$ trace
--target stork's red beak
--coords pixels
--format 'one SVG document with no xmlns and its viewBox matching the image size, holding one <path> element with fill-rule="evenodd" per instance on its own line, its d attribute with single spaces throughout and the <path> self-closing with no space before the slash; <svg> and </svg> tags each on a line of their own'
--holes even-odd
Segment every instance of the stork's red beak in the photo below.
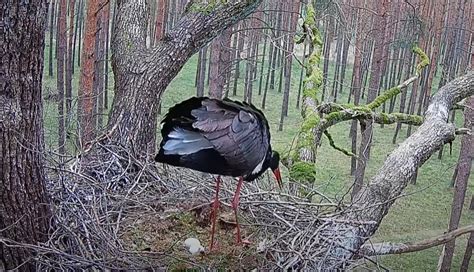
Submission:
<svg viewBox="0 0 474 272">
<path fill-rule="evenodd" d="M 280 170 L 279 168 L 275 168 L 277 169 L 273 170 L 273 172 L 277 181 L 279 188 L 282 189 L 282 181 L 281 177 Z"/>
</svg>

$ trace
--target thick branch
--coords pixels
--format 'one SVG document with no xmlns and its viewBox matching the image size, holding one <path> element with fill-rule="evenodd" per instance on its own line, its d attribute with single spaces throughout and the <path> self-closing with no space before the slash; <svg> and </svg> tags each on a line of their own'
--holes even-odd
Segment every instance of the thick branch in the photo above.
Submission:
<svg viewBox="0 0 474 272">
<path fill-rule="evenodd" d="M 163 93 L 169 84 L 193 54 L 220 33 L 255 10 L 262 0 L 212 1 L 192 1 L 187 7 L 185 12 L 175 25 L 154 48 L 146 48 L 146 36 L 148 16 L 147 0 L 118 0 L 112 39 L 112 62 L 115 79 L 114 89 L 115 93 L 112 110 L 108 122 L 108 131 L 117 125 L 117 129 L 109 136 L 109 142 L 123 146 L 133 146 L 136 153 L 145 156 L 155 153 L 155 142 L 159 101 Z"/>
<path fill-rule="evenodd" d="M 387 242 L 372 244 L 366 244 L 359 249 L 358 254 L 360 255 L 370 256 L 379 255 L 398 254 L 407 253 L 424 250 L 426 249 L 444 244 L 456 238 L 461 235 L 472 232 L 474 232 L 474 225 L 469 225 L 455 230 L 447 233 L 444 233 L 435 237 L 416 242 L 400 243 L 395 243 Z"/>
<path fill-rule="evenodd" d="M 154 79 L 164 78 L 162 73 L 167 71 L 160 64 L 171 58 L 176 62 L 177 72 L 191 56 L 220 33 L 254 11 L 262 0 L 220 1 L 210 1 L 210 3 L 199 3 L 199 1 L 191 1 L 188 5 L 185 12 L 170 32 L 166 34 L 156 47 L 146 50 L 146 38 L 148 11 L 148 7 L 145 0 L 118 0 L 117 5 L 117 15 L 112 40 L 115 61 L 118 67 L 122 66 L 134 72 L 142 72 L 152 67 L 158 67 L 151 73 L 162 72 Z M 174 71 L 176 69 L 168 69 Z"/>
<path fill-rule="evenodd" d="M 342 266 L 346 261 L 350 259 L 353 255 L 377 229 L 382 220 L 389 210 L 394 201 L 399 197 L 418 168 L 437 150 L 445 143 L 453 140 L 455 135 L 455 128 L 453 124 L 447 123 L 449 110 L 453 105 L 462 99 L 474 94 L 474 71 L 454 80 L 443 87 L 437 92 L 427 110 L 424 123 L 407 139 L 396 149 L 392 152 L 376 175 L 372 178 L 368 186 L 364 187 L 354 198 L 354 204 L 338 217 L 342 220 L 375 221 L 379 224 L 363 226 L 354 226 L 342 223 L 333 224 L 327 231 L 337 238 L 336 232 L 341 237 L 333 240 L 334 246 L 328 251 L 328 256 L 331 256 L 323 266 L 328 269 Z"/>
</svg>

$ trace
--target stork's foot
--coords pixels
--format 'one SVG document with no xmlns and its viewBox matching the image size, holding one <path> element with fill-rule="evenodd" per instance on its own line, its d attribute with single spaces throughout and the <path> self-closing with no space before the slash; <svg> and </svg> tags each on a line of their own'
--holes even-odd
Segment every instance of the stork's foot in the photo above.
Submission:
<svg viewBox="0 0 474 272">
<path fill-rule="evenodd" d="M 253 244 L 253 242 L 251 242 L 251 241 L 247 239 L 242 239 L 241 236 L 239 240 L 239 237 L 236 237 L 236 244 L 240 246 L 247 246 Z"/>
</svg>

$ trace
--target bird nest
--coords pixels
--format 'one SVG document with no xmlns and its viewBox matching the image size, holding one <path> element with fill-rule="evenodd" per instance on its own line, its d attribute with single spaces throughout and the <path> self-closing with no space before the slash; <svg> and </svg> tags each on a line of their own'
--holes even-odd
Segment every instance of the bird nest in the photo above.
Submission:
<svg viewBox="0 0 474 272">
<path fill-rule="evenodd" d="M 333 224 L 335 215 L 340 214 L 343 208 L 340 202 L 319 192 L 312 186 L 296 183 L 286 183 L 283 190 L 278 190 L 272 177 L 265 175 L 259 180 L 244 184 L 241 194 L 239 221 L 242 228 L 244 238 L 250 241 L 249 245 L 235 246 L 235 224 L 230 204 L 236 185 L 236 179 L 224 177 L 220 193 L 221 205 L 217 235 L 217 250 L 208 252 L 210 225 L 209 214 L 215 188 L 214 178 L 210 175 L 181 168 L 176 168 L 137 159 L 129 152 L 121 152 L 90 156 L 85 160 L 75 159 L 51 169 L 48 190 L 52 198 L 53 213 L 52 228 L 48 242 L 30 247 L 34 250 L 38 271 L 48 268 L 65 269 L 75 268 L 80 269 L 94 268 L 105 269 L 175 269 L 192 268 L 276 269 L 303 269 L 316 268 L 327 256 L 328 249 L 336 245 L 335 233 L 326 233 L 328 225 Z M 183 245 L 183 241 L 191 237 L 199 239 L 206 249 L 202 254 L 191 255 Z"/>
</svg>

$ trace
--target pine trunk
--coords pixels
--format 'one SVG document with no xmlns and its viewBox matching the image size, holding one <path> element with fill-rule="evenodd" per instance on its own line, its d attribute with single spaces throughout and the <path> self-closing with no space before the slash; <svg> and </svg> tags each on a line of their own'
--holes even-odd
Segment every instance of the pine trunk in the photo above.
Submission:
<svg viewBox="0 0 474 272">
<path fill-rule="evenodd" d="M 332 36 L 333 34 L 333 29 L 334 25 L 333 18 L 328 16 L 325 37 L 325 41 L 323 49 L 324 53 L 323 59 L 324 57 L 323 66 L 323 79 L 322 94 L 321 101 L 323 102 L 325 101 L 326 91 L 328 83 L 327 83 L 329 64 L 330 51 L 333 38 Z"/>
<path fill-rule="evenodd" d="M 109 52 L 110 30 L 109 24 L 110 18 L 110 4 L 111 3 L 107 2 L 104 8 L 104 20 L 105 41 L 104 48 L 105 46 L 104 67 L 104 89 L 103 87 L 104 95 L 104 99 L 103 106 L 104 104 L 104 109 L 108 109 L 108 87 L 109 65 Z"/>
<path fill-rule="evenodd" d="M 89 0 L 87 4 L 87 8 L 84 38 L 83 44 L 81 72 L 78 95 L 78 117 L 79 121 L 78 134 L 80 138 L 79 146 L 81 147 L 90 142 L 95 138 L 97 119 L 96 110 L 96 98 L 94 95 L 94 80 L 96 80 L 95 67 L 95 63 L 97 59 L 95 52 L 97 41 L 96 37 L 97 31 L 97 23 L 99 14 L 100 0 Z"/>
<path fill-rule="evenodd" d="M 67 0 L 59 0 L 59 6 L 57 28 L 58 45 L 57 52 L 57 88 L 58 94 L 57 98 L 58 108 L 58 151 L 60 155 L 64 155 L 66 151 L 65 138 L 66 140 L 65 133 L 64 105 L 65 81 L 64 83 L 66 66 L 67 42 L 66 20 L 67 8 Z"/>
<path fill-rule="evenodd" d="M 49 54 L 48 58 L 49 64 L 48 68 L 49 66 L 48 72 L 49 70 L 49 76 L 52 77 L 54 76 L 53 69 L 54 71 L 53 58 L 53 47 L 54 49 L 53 42 L 54 32 L 55 4 L 55 0 L 51 0 L 50 11 L 50 15 L 49 34 Z"/>
<path fill-rule="evenodd" d="M 364 32 L 366 24 L 366 20 L 365 14 L 362 13 L 362 9 L 360 9 L 357 21 L 357 31 L 356 35 L 354 63 L 353 69 L 352 80 L 352 85 L 351 92 L 354 98 L 354 105 L 359 105 L 360 99 L 361 90 L 362 82 L 362 53 L 364 37 L 365 33 Z M 350 135 L 351 139 L 351 152 L 356 155 L 357 151 L 357 120 L 353 120 L 351 123 Z M 351 159 L 351 167 L 350 171 L 351 175 L 354 175 L 356 169 L 357 163 L 357 158 L 353 157 Z M 363 8 L 363 0 L 358 2 L 359 7 Z"/>
<path fill-rule="evenodd" d="M 72 103 L 72 78 L 74 62 L 73 59 L 73 55 L 74 47 L 73 49 L 74 31 L 75 4 L 75 0 L 69 0 L 69 32 L 67 52 L 66 63 L 66 80 L 65 84 L 66 90 L 65 94 L 66 110 L 66 122 L 65 120 L 66 131 L 69 126 L 69 122 L 71 117 Z"/>
<path fill-rule="evenodd" d="M 155 23 L 155 34 L 154 41 L 155 39 L 155 44 L 160 40 L 161 40 L 164 35 L 165 31 L 165 17 L 166 19 L 165 13 L 167 9 L 166 8 L 166 0 L 157 0 L 156 20 Z"/>
<path fill-rule="evenodd" d="M 42 93 L 43 57 L 48 8 L 47 1 L 42 0 L 20 1 L 5 0 L 0 2 L 0 18 L 8 18 L 13 22 L 23 22 L 11 24 L 8 30 L 4 27 L 0 27 L 0 56 L 8 60 L 0 62 L 0 73 L 3 77 L 0 81 L 0 228 L 2 237 L 20 243 L 36 245 L 47 240 L 51 212 L 45 186 L 46 180 L 45 172 L 43 168 L 44 146 Z M 25 271 L 35 271 L 35 266 L 32 262 L 35 254 L 25 247 L 9 247 L 4 243 L 0 243 L 0 270 L 13 270 L 19 267 Z"/>
<path fill-rule="evenodd" d="M 474 135 L 467 134 L 462 137 L 461 144 L 460 153 L 457 165 L 457 174 L 455 180 L 455 188 L 448 231 L 452 231 L 458 229 L 462 211 L 472 164 L 472 160 L 474 152 Z M 451 267 L 455 246 L 455 240 L 452 240 L 444 245 L 439 262 L 439 271 L 449 271 Z M 472 96 L 467 100 L 464 118 L 464 127 L 472 130 L 474 127 L 474 96 Z"/>
<path fill-rule="evenodd" d="M 205 47 L 201 49 L 199 53 L 200 57 L 198 63 L 199 67 L 198 71 L 197 88 L 197 95 L 198 97 L 202 97 L 204 96 L 205 82 L 206 75 L 207 59 L 207 54 L 208 46 L 205 46 Z"/>
<path fill-rule="evenodd" d="M 383 57 L 384 55 L 384 42 L 386 29 L 388 0 L 383 0 L 383 2 L 378 5 L 376 24 L 377 27 L 374 32 L 375 48 L 372 59 L 370 81 L 367 97 L 367 104 L 373 101 L 377 95 L 377 91 L 380 86 L 381 75 L 384 63 Z M 366 166 L 369 159 L 370 147 L 372 140 L 372 120 L 367 120 L 362 122 L 361 123 L 361 128 L 362 136 L 359 151 L 359 159 L 355 173 L 355 178 L 353 190 L 351 194 L 353 198 L 362 188 L 364 179 Z"/>
<path fill-rule="evenodd" d="M 97 98 L 97 130 L 101 130 L 103 126 L 104 97 L 104 85 L 105 47 L 105 26 L 104 17 L 106 10 L 105 5 L 99 12 L 98 16 L 97 25 L 98 32 L 96 38 L 96 46 L 95 53 L 96 51 L 95 74 L 96 75 L 94 85 L 95 85 L 95 89 L 94 93 Z"/>
<path fill-rule="evenodd" d="M 246 27 L 244 23 L 241 23 L 240 29 L 238 33 L 237 44 L 237 48 L 235 58 L 235 69 L 233 87 L 233 96 L 237 95 L 238 80 L 240 77 L 240 65 L 242 58 L 241 59 L 241 54 L 243 51 L 244 46 L 245 42 L 245 27 Z"/>
<path fill-rule="evenodd" d="M 283 99 L 282 106 L 279 128 L 279 132 L 283 130 L 284 117 L 288 116 L 289 99 L 290 93 L 291 80 L 293 55 L 294 45 L 294 37 L 296 30 L 298 17 L 296 16 L 299 12 L 301 2 L 297 1 L 289 4 L 287 8 L 291 10 L 291 15 L 289 19 L 289 34 L 287 38 L 287 46 L 285 54 L 284 72 L 285 80 Z"/>
</svg>

